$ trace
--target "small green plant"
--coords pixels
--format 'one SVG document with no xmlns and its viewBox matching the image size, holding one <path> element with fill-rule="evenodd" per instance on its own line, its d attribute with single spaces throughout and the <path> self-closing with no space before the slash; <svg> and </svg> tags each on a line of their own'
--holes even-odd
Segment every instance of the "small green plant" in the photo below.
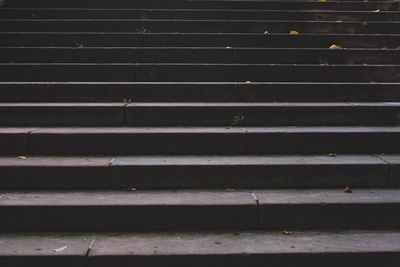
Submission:
<svg viewBox="0 0 400 267">
<path fill-rule="evenodd" d="M 76 44 L 78 48 L 82 48 L 86 47 L 85 44 L 81 43 L 78 43 Z"/>
<path fill-rule="evenodd" d="M 125 107 L 129 105 L 131 102 L 132 104 L 132 101 L 129 97 L 128 99 L 124 98 L 123 101 L 123 107 Z"/>
<path fill-rule="evenodd" d="M 144 26 L 140 26 L 142 27 L 136 29 L 136 32 L 139 33 L 148 33 L 149 32 Z"/>
<path fill-rule="evenodd" d="M 231 124 L 233 126 L 237 126 L 241 125 L 244 121 L 245 120 L 245 116 L 241 115 L 236 115 L 238 116 L 235 116 Z"/>
</svg>

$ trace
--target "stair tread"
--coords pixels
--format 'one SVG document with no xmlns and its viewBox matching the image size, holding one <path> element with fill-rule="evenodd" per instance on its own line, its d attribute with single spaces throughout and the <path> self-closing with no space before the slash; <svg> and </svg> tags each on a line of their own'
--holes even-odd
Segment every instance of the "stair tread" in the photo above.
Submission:
<svg viewBox="0 0 400 267">
<path fill-rule="evenodd" d="M 400 102 L 370 102 L 366 103 L 362 102 L 246 102 L 186 102 L 152 102 L 138 103 L 132 102 L 124 107 L 203 107 L 274 107 L 349 107 L 355 106 L 364 107 L 396 107 L 400 106 Z M 81 103 L 70 103 L 66 102 L 60 103 L 54 103 L 50 102 L 44 103 L 0 103 L 0 108 L 11 107 L 20 107 L 26 108 L 39 107 L 37 108 L 46 107 L 50 108 L 53 107 L 68 107 L 72 108 L 79 107 L 116 107 L 120 108 L 124 103 L 107 102 Z"/>
<path fill-rule="evenodd" d="M 255 189 L 257 190 L 247 191 L 238 190 L 234 191 L 220 190 L 201 191 L 197 190 L 181 190 L 167 191 L 163 190 L 151 191 L 92 191 L 32 191 L 28 193 L 15 191 L 8 191 L 0 193 L 0 207 L 27 206 L 51 206 L 49 207 L 81 206 L 162 206 L 168 209 L 169 206 L 222 206 L 227 205 L 240 206 L 244 205 L 249 206 L 253 206 L 257 204 L 254 198 L 257 198 L 259 205 L 265 206 L 278 205 L 318 205 L 341 204 L 346 205 L 361 204 L 365 205 L 374 204 L 400 204 L 400 189 L 353 189 L 353 193 L 344 193 L 342 189 Z"/>
<path fill-rule="evenodd" d="M 85 256 L 91 246 L 90 256 L 117 256 L 129 255 L 133 256 L 170 255 L 213 255 L 217 253 L 222 255 L 237 254 L 271 254 L 280 253 L 284 254 L 299 253 L 305 254 L 322 253 L 400 252 L 400 232 L 395 230 L 378 231 L 377 230 L 364 231 L 295 231 L 288 237 L 277 231 L 213 232 L 144 232 L 140 233 L 134 232 L 109 232 L 57 233 L 16 233 L 0 234 L 0 240 L 2 244 L 0 251 L 0 256 L 47 256 L 78 255 Z M 58 251 L 54 250 L 65 246 L 68 248 Z M 157 247 L 156 252 L 153 247 Z"/>
<path fill-rule="evenodd" d="M 160 165 L 164 166 L 185 165 L 207 166 L 216 165 L 304 165 L 325 165 L 348 164 L 375 165 L 388 164 L 382 160 L 380 158 L 396 160 L 400 162 L 400 155 L 379 155 L 379 157 L 372 155 L 338 155 L 334 156 L 324 155 L 264 155 L 260 156 L 254 155 L 222 155 L 218 156 L 200 155 L 180 155 L 150 156 L 146 155 L 138 156 L 77 156 L 30 156 L 22 160 L 15 156 L 0 156 L 0 166 L 44 166 L 42 167 L 51 166 L 149 166 Z"/>
<path fill-rule="evenodd" d="M 168 208 L 168 206 L 207 206 L 232 205 L 236 206 L 247 205 L 255 205 L 256 203 L 251 193 L 239 190 L 234 192 L 224 191 L 138 191 L 132 192 L 128 190 L 126 191 L 69 191 L 54 192 L 50 191 L 34 192 L 24 193 L 26 192 L 16 192 L 8 191 L 0 194 L 0 206 L 70 206 L 162 206 Z"/>
<path fill-rule="evenodd" d="M 135 134 L 136 133 L 198 133 L 246 133 L 246 131 L 250 133 L 314 133 L 351 133 L 396 132 L 400 131 L 400 126 L 311 126 L 303 127 L 292 126 L 260 127 L 223 127 L 175 127 L 168 126 L 164 127 L 35 127 L 0 127 L 0 133 L 29 133 L 33 134 L 38 133 L 56 134 L 91 133 L 118 134 L 129 133 Z"/>
</svg>

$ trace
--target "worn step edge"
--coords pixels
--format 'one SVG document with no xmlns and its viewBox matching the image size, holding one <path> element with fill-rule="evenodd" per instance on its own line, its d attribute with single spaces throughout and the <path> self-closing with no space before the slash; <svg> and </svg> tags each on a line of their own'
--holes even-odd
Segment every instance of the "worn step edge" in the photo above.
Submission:
<svg viewBox="0 0 400 267">
<path fill-rule="evenodd" d="M 41 231 L 50 230 L 65 231 L 110 230 L 193 230 L 232 229 L 277 229 L 281 228 L 296 229 L 368 229 L 397 228 L 400 222 L 400 189 L 361 189 L 353 188 L 351 193 L 342 189 L 284 189 L 245 191 L 134 191 L 66 191 L 58 192 L 50 191 L 26 192 L 10 191 L 1 193 L 0 208 L 7 215 L 0 223 L 2 231 Z"/>
<path fill-rule="evenodd" d="M 258 102 L 262 101 L 269 102 L 329 102 L 352 101 L 375 102 L 379 101 L 394 102 L 400 101 L 400 92 L 398 88 L 398 83 L 318 83 L 312 82 L 308 83 L 260 82 L 168 82 L 40 82 L 0 82 L 1 94 L 1 102 L 77 102 L 112 102 L 122 103 L 124 98 L 133 100 L 133 102 L 197 102 Z"/>
<path fill-rule="evenodd" d="M 344 263 L 358 267 L 366 266 L 371 267 L 379 265 L 388 266 L 398 261 L 400 257 L 400 233 L 396 231 L 312 231 L 294 232 L 288 236 L 283 235 L 280 231 L 270 232 L 159 232 L 124 232 L 120 233 L 106 232 L 101 233 L 87 232 L 78 234 L 70 233 L 18 233 L 0 234 L 0 240 L 3 245 L 0 251 L 0 263 L 5 266 L 25 267 L 27 263 L 46 267 L 55 266 L 88 266 L 99 267 L 143 265 L 152 267 L 165 265 L 176 266 L 243 266 L 247 264 L 254 266 L 265 266 L 265 262 L 274 263 L 282 267 L 297 266 L 311 266 L 317 260 L 324 263 L 324 266 L 335 267 Z"/>
<path fill-rule="evenodd" d="M 311 266 L 317 260 L 324 263 L 324 266 L 335 267 L 344 263 L 357 267 L 366 266 L 371 267 L 379 265 L 388 266 L 398 261 L 400 257 L 400 234 L 397 230 L 387 231 L 297 231 L 287 236 L 283 235 L 280 231 L 270 232 L 164 232 L 124 232 L 120 233 L 108 232 L 99 233 L 91 232 L 84 232 L 79 234 L 69 233 L 18 233 L 0 234 L 0 240 L 3 245 L 0 251 L 0 263 L 5 266 L 25 267 L 27 263 L 46 267 L 55 266 L 88 266 L 99 267 L 143 265 L 152 267 L 165 265 L 176 266 L 243 266 L 247 264 L 254 266 L 265 266 L 265 262 L 285 267 L 294 266 Z"/>
<path fill-rule="evenodd" d="M 129 48 L 111 47 L 38 47 L 0 47 L 0 62 L 7 63 L 264 63 L 273 63 L 286 64 L 290 63 L 313 64 L 396 64 L 400 58 L 400 54 L 397 49 L 361 49 L 347 48 L 338 50 L 326 48 L 237 48 L 227 47 L 223 48 L 183 47 L 168 48 L 164 47 L 133 47 Z"/>
<path fill-rule="evenodd" d="M 227 103 L 136 103 L 128 98 L 118 103 L 0 103 L 0 126 L 7 126 L 125 126 L 241 126 L 338 126 L 355 125 L 368 126 L 398 125 L 400 121 L 400 103 L 356 103 L 352 102 L 340 103 L 276 103 Z"/>
<path fill-rule="evenodd" d="M 400 146 L 396 140 L 400 137 L 400 127 L 328 127 L 324 126 L 320 127 L 313 126 L 305 127 L 241 127 L 236 127 L 52 127 L 28 127 L 0 128 L 2 154 L 38 154 L 42 155 L 73 154 L 123 154 L 133 155 L 148 154 L 152 155 L 159 154 L 197 154 L 289 154 L 319 154 L 338 153 L 349 154 L 372 153 L 398 153 Z M 107 146 L 98 146 L 99 142 L 110 144 Z"/>
<path fill-rule="evenodd" d="M 355 47 L 377 48 L 382 49 L 383 47 L 396 48 L 400 42 L 400 35 L 390 34 L 307 34 L 302 33 L 298 35 L 282 34 L 269 34 L 267 39 L 264 34 L 230 34 L 218 33 L 214 34 L 198 33 L 192 33 L 182 34 L 174 33 L 154 34 L 150 33 L 142 34 L 135 33 L 85 32 L 78 32 L 74 33 L 68 32 L 19 32 L 5 32 L 0 33 L 2 46 L 43 46 L 52 47 L 63 46 L 78 47 L 82 46 L 91 47 L 105 47 L 109 46 L 130 47 L 134 46 L 139 47 L 151 46 L 156 47 L 196 46 L 211 47 L 280 47 L 307 47 L 326 48 L 330 46 L 334 43 L 348 48 Z"/>
<path fill-rule="evenodd" d="M 197 229 L 255 229 L 257 225 L 257 204 L 251 192 L 241 191 L 230 192 L 224 191 L 128 191 L 95 191 L 55 192 L 49 191 L 25 193 L 21 192 L 4 192 L 0 200 L 0 210 L 10 215 L 0 223 L 2 231 L 46 231 L 108 230 L 112 229 L 117 230 L 165 230 L 180 229 L 184 230 Z M 30 219 L 28 226 L 26 218 L 33 216 L 32 212 L 37 215 Z"/>
<path fill-rule="evenodd" d="M 16 190 L 29 189 L 108 189 L 115 188 L 164 189 L 259 188 L 282 188 L 307 187 L 311 188 L 324 187 L 400 187 L 400 157 L 396 155 L 382 155 L 378 157 L 371 155 L 289 155 L 275 156 L 271 155 L 261 156 L 248 155 L 236 156 L 198 156 L 188 155 L 178 156 L 174 155 L 160 156 L 106 156 L 102 157 L 86 156 L 73 156 L 69 157 L 57 156 L 4 156 L 0 157 L 1 190 L 10 189 Z"/>
</svg>

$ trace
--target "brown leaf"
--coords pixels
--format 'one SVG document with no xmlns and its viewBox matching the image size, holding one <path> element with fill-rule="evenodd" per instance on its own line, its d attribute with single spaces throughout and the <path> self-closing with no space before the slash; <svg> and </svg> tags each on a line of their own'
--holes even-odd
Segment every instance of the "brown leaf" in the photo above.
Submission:
<svg viewBox="0 0 400 267">
<path fill-rule="evenodd" d="M 295 30 L 290 30 L 289 34 L 292 35 L 299 35 L 299 32 Z"/>
<path fill-rule="evenodd" d="M 291 235 L 294 233 L 291 231 L 285 230 L 281 232 L 283 233 L 281 234 L 286 235 Z"/>
<path fill-rule="evenodd" d="M 27 159 L 27 157 L 23 156 L 19 156 L 18 159 L 25 160 L 23 159 Z"/>
<path fill-rule="evenodd" d="M 328 156 L 331 157 L 335 157 L 338 155 L 335 153 L 329 153 Z"/>
<path fill-rule="evenodd" d="M 349 186 L 346 186 L 343 191 L 345 193 L 352 193 L 352 191 Z"/>
</svg>

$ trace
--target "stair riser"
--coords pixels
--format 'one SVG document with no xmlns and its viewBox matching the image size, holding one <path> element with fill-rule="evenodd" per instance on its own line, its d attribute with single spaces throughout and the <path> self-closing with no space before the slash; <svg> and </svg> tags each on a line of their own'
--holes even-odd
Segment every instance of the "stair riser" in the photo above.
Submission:
<svg viewBox="0 0 400 267">
<path fill-rule="evenodd" d="M 44 155 L 67 154 L 145 154 L 157 155 L 162 154 L 314 154 L 347 153 L 353 154 L 364 153 L 395 153 L 399 151 L 400 145 L 398 141 L 400 133 L 382 133 L 376 132 L 354 133 L 323 133 L 319 132 L 299 133 L 288 132 L 274 133 L 264 133 L 250 132 L 246 134 L 238 129 L 238 131 L 222 133 L 213 132 L 201 133 L 192 132 L 186 133 L 154 133 L 150 134 L 138 133 L 95 133 L 91 134 L 79 133 L 70 134 L 66 133 L 53 134 L 37 133 L 30 134 L 26 133 L 2 133 L 1 138 L 2 154 L 40 154 Z M 99 144 L 107 144 L 107 146 L 99 146 Z"/>
<path fill-rule="evenodd" d="M 198 267 L 204 266 L 217 267 L 244 266 L 248 264 L 252 266 L 260 267 L 265 266 L 265 262 L 274 266 L 286 267 L 290 267 L 294 265 L 302 267 L 311 266 L 316 262 L 324 262 L 324 266 L 329 267 L 334 267 L 339 266 L 344 262 L 355 267 L 373 267 L 379 265 L 390 267 L 396 267 L 394 263 L 399 261 L 400 256 L 397 252 L 387 253 L 372 252 L 370 253 L 312 253 L 308 254 L 290 253 L 262 254 L 239 254 L 203 256 L 194 255 L 164 256 L 157 255 L 155 256 L 137 256 L 115 255 L 96 257 L 90 257 L 90 263 L 97 267 L 116 266 L 126 267 L 135 265 L 152 267 L 166 265 L 183 267 L 188 265 Z"/>
<path fill-rule="evenodd" d="M 302 33 L 334 33 L 357 34 L 395 34 L 399 33 L 400 23 L 381 22 L 379 23 L 370 22 L 365 24 L 361 23 L 341 22 L 314 22 L 292 21 L 288 22 L 280 21 L 209 21 L 160 20 L 158 21 L 136 20 L 72 20 L 68 21 L 56 20 L 0 20 L 0 31 L 5 32 L 103 32 L 154 33 L 219 33 L 223 32 L 230 33 L 255 33 L 264 34 L 265 30 L 271 33 L 289 33 L 292 29 Z"/>
<path fill-rule="evenodd" d="M 238 106 L 226 107 L 214 107 L 210 106 L 198 107 L 160 107 L 154 106 L 142 107 L 131 104 L 124 108 L 122 102 L 120 106 L 100 107 L 81 107 L 77 106 L 65 107 L 56 107 L 52 106 L 46 107 L 33 106 L 19 107 L 0 107 L 0 126 L 131 126 L 317 126 L 321 125 L 330 126 L 352 126 L 356 125 L 367 126 L 398 125 L 400 121 L 400 106 L 376 107 L 339 106 L 327 107 L 306 107 L 302 106 L 296 107 L 242 107 Z"/>
<path fill-rule="evenodd" d="M 290 82 L 306 82 L 310 81 L 319 82 L 396 82 L 400 81 L 400 65 L 393 66 L 341 65 L 313 65 L 303 66 L 287 65 L 283 66 L 271 65 L 213 65 L 177 64 L 173 65 L 143 64 L 53 64 L 0 64 L 0 71 L 4 76 L 0 76 L 0 81 L 68 81 L 81 82 L 85 81 L 102 82 L 131 82 L 135 81 L 152 82 L 178 82 L 193 81 L 216 82 L 235 81 L 242 82 L 249 81 L 253 82 L 260 81 L 277 82 L 281 81 Z"/>
<path fill-rule="evenodd" d="M 391 13 L 377 12 L 318 12 L 296 11 L 280 10 L 282 11 L 254 10 L 249 11 L 247 10 L 197 10 L 126 10 L 120 9 L 116 10 L 96 9 L 9 9 L 0 9 L 0 17 L 3 19 L 190 19 L 197 19 L 202 20 L 207 19 L 230 20 L 283 20 L 336 21 L 398 21 L 400 18 L 400 13 L 395 12 Z"/>
<path fill-rule="evenodd" d="M 221 83 L 208 84 L 194 83 L 187 84 L 181 83 L 124 84 L 109 83 L 101 84 L 73 84 L 63 83 L 53 84 L 45 83 L 41 84 L 29 83 L 25 84 L 17 83 L 0 84 L 2 102 L 113 102 L 122 103 L 124 99 L 130 99 L 134 102 L 233 102 L 342 102 L 380 102 L 400 102 L 400 92 L 397 84 L 376 84 L 372 83 L 364 84 L 295 84 L 259 84 L 253 83 L 249 84 Z"/>
<path fill-rule="evenodd" d="M 346 48 L 376 48 L 381 49 L 385 47 L 390 48 L 395 48 L 399 46 L 400 40 L 400 35 L 285 35 L 268 35 L 267 39 L 265 35 L 255 34 L 138 34 L 134 33 L 130 34 L 106 33 L 0 33 L 0 46 L 22 46 L 27 47 L 31 46 L 42 47 L 48 46 L 69 47 L 78 47 L 82 45 L 86 47 L 112 47 L 116 46 L 129 47 L 140 47 L 144 46 L 155 47 L 233 47 L 270 47 L 283 48 L 287 47 L 298 48 L 310 47 L 321 48 L 327 48 L 334 44 L 338 44 Z"/>
<path fill-rule="evenodd" d="M 124 0 L 114 1 L 113 2 L 92 0 L 83 2 L 76 0 L 72 2 L 67 0 L 54 2 L 49 0 L 31 2 L 27 0 L 11 1 L 9 0 L 5 2 L 5 7 L 45 7 L 58 7 L 69 8 L 73 7 L 80 8 L 157 8 L 180 9 L 197 8 L 214 9 L 257 9 L 280 10 L 371 10 L 397 10 L 398 3 L 394 1 L 386 1 L 364 2 L 357 1 L 353 2 L 349 1 L 337 2 L 315 2 L 311 1 L 307 2 L 287 1 L 289 2 L 269 1 L 220 1 L 170 1 L 166 2 L 161 0 L 151 1 L 137 1 L 133 2 Z"/>
<path fill-rule="evenodd" d="M 265 205 L 261 204 L 259 209 L 260 215 L 260 228 L 293 229 L 299 228 L 304 229 L 315 229 L 328 228 L 332 229 L 349 228 L 373 228 L 394 228 L 398 226 L 400 222 L 399 210 L 400 206 L 394 203 L 374 204 L 327 204 L 323 205 L 315 204 L 295 204 L 273 205 L 266 203 Z"/>
<path fill-rule="evenodd" d="M 396 187 L 400 185 L 393 176 L 389 184 L 389 168 L 385 163 L 372 165 L 362 164 L 312 165 L 303 164 L 295 165 L 190 165 L 179 165 L 165 166 L 159 165 L 143 166 L 125 166 L 121 165 L 89 167 L 70 166 L 66 167 L 60 166 L 6 166 L 0 167 L 0 175 L 2 179 L 1 190 L 13 190 L 98 189 L 119 189 L 134 188 L 147 190 L 166 189 L 212 189 L 273 188 L 328 188 L 333 187 L 342 188 L 346 186 L 357 187 Z"/>
<path fill-rule="evenodd" d="M 266 229 L 308 229 L 312 228 L 319 229 L 347 229 L 356 228 L 371 229 L 394 228 L 400 224 L 400 205 L 396 203 L 372 204 L 304 204 L 260 205 L 258 213 L 257 206 L 253 205 L 180 205 L 176 206 L 166 205 L 143 206 L 133 204 L 129 206 L 7 206 L 0 207 L 0 211 L 4 214 L 9 214 L 0 223 L 1 231 L 100 231 L 105 230 L 110 231 L 127 230 L 131 231 L 176 230 L 213 230 Z M 260 225 L 257 222 L 257 214 L 259 214 Z"/>
<path fill-rule="evenodd" d="M 129 206 L 60 206 L 50 207 L 42 206 L 32 207 L 26 206 L 0 207 L 0 211 L 4 214 L 9 214 L 8 218 L 0 222 L 1 231 L 77 231 L 81 230 L 98 231 L 105 230 L 109 231 L 118 230 L 191 230 L 229 229 L 233 230 L 240 229 L 253 229 L 257 227 L 257 209 L 256 205 L 215 205 L 211 206 L 203 205 L 180 205 L 176 206 L 170 205 L 156 205 L 152 206 L 146 205 L 142 206 L 133 204 Z"/>
<path fill-rule="evenodd" d="M 106 48 L 102 49 L 86 48 L 71 48 L 67 49 L 43 48 L 0 48 L 0 62 L 7 63 L 13 62 L 16 63 L 247 63 L 252 64 L 261 63 L 289 64 L 293 63 L 302 64 L 396 64 L 400 62 L 400 52 L 396 50 L 336 50 L 320 49 L 316 50 L 308 49 L 229 49 L 225 48 L 215 49 L 170 49 L 166 48 L 150 49 L 121 49 Z"/>
</svg>

